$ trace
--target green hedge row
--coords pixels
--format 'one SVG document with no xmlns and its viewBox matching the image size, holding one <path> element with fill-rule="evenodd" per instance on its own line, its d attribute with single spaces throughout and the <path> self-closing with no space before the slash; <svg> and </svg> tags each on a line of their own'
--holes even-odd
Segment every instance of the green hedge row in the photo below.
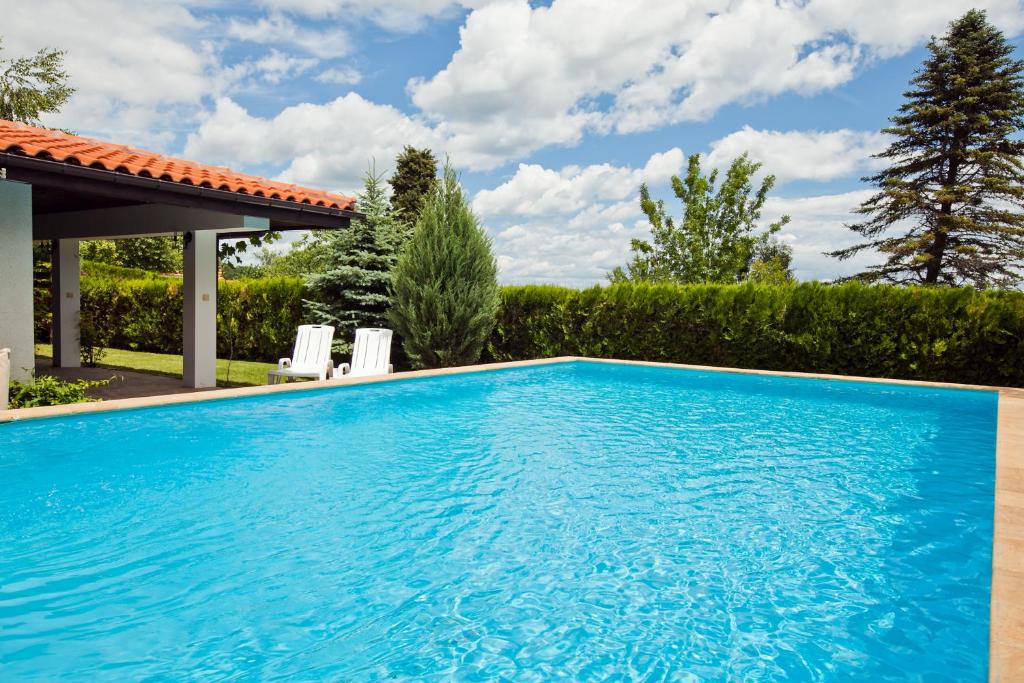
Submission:
<svg viewBox="0 0 1024 683">
<path fill-rule="evenodd" d="M 182 350 L 182 281 L 173 279 L 125 279 L 87 276 L 81 279 L 81 300 L 84 337 L 94 335 L 100 345 L 132 350 L 180 354 Z M 218 314 L 218 356 L 240 359 L 272 361 L 290 354 L 298 325 L 304 322 L 302 301 L 304 290 L 301 278 L 283 278 L 219 281 L 217 294 Z M 50 302 L 48 288 L 36 286 L 36 341 L 49 341 Z"/>
<path fill-rule="evenodd" d="M 922 288 L 804 283 L 786 286 L 625 284 L 579 290 L 547 286 L 504 287 L 499 319 L 488 348 L 491 360 L 502 361 L 566 355 L 642 360 L 1024 387 L 1024 292 L 980 292 L 969 289 Z"/>
<path fill-rule="evenodd" d="M 502 361 L 570 355 L 1013 386 L 1024 386 L 1024 292 L 980 292 L 969 289 L 920 288 L 806 283 L 786 286 L 742 285 L 667 285 L 625 284 L 579 290 L 547 286 L 504 287 L 497 325 L 489 341 L 484 360 Z M 95 322 L 104 343 L 116 348 L 169 353 L 181 353 L 182 282 L 171 279 L 123 279 L 87 276 L 82 279 L 82 313 Z M 271 362 L 290 351 L 297 326 L 303 322 L 303 284 L 299 278 L 219 281 L 218 290 L 218 355 Z M 49 292 L 39 285 L 36 300 L 37 340 L 49 340 Z"/>
</svg>

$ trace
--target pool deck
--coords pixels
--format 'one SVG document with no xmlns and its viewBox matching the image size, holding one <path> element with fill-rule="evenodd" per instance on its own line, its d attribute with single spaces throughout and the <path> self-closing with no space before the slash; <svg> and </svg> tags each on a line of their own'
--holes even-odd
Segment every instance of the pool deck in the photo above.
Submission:
<svg viewBox="0 0 1024 683">
<path fill-rule="evenodd" d="M 420 377 L 430 377 L 579 361 L 588 361 L 788 377 L 849 381 L 928 387 L 995 391 L 999 393 L 996 457 L 989 667 L 989 681 L 1024 681 L 1024 389 L 789 372 L 783 372 L 635 361 L 625 361 L 571 357 L 555 358 L 398 373 L 386 376 L 319 381 L 121 398 L 100 402 L 0 411 L 0 423 L 16 420 L 34 419 L 225 399 L 394 381 Z"/>
</svg>

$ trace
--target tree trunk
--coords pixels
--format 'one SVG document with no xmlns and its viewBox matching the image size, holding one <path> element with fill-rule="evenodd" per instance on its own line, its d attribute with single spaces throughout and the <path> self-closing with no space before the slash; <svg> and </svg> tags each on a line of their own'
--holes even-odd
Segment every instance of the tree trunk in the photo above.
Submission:
<svg viewBox="0 0 1024 683">
<path fill-rule="evenodd" d="M 925 283 L 931 285 L 937 283 L 941 272 L 943 257 L 948 241 L 949 219 L 952 215 L 952 199 L 942 202 L 936 226 L 936 233 L 934 241 L 928 251 L 931 257 L 926 266 Z M 948 170 L 944 179 L 945 183 L 942 191 L 947 192 L 957 183 L 960 160 L 959 156 L 961 147 L 959 140 L 962 136 L 958 134 L 949 154 L 950 158 Z"/>
</svg>

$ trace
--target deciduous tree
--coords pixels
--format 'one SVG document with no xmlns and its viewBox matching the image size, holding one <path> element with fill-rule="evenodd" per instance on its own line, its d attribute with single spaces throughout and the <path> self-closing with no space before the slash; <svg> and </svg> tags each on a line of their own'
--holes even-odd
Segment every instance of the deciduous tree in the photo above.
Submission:
<svg viewBox="0 0 1024 683">
<path fill-rule="evenodd" d="M 632 240 L 633 260 L 624 268 L 618 267 L 608 275 L 612 282 L 635 280 L 687 283 L 734 283 L 747 278 L 753 263 L 789 218 L 785 216 L 758 232 L 763 206 L 776 179 L 771 174 L 763 179 L 758 190 L 754 191 L 753 178 L 762 166 L 744 154 L 732 162 L 720 187 L 716 187 L 719 175 L 717 168 L 707 176 L 701 171 L 699 153 L 689 157 L 686 177 L 672 176 L 673 192 L 683 205 L 683 214 L 678 225 L 668 213 L 663 200 L 653 200 L 646 184 L 640 187 L 640 204 L 651 225 L 652 240 Z M 774 251 L 788 254 L 787 247 L 777 243 Z M 784 264 L 788 273 L 788 258 Z"/>
<path fill-rule="evenodd" d="M 64 51 L 44 47 L 33 56 L 8 59 L 0 58 L 0 118 L 39 126 L 41 115 L 58 112 L 75 91 L 68 83 L 68 75 L 64 69 Z M 2 50 L 2 39 L 0 39 L 0 50 Z"/>
</svg>

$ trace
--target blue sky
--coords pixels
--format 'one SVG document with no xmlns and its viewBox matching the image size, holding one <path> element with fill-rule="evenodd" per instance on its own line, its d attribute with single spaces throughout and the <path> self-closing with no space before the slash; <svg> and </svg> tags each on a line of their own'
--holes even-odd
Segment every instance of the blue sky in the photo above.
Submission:
<svg viewBox="0 0 1024 683">
<path fill-rule="evenodd" d="M 794 249 L 798 277 L 825 279 L 855 271 L 876 257 L 841 264 L 821 253 L 852 242 L 843 224 L 870 190 L 859 179 L 876 167 L 869 156 L 886 145 L 878 131 L 901 102 L 901 93 L 924 55 L 923 42 L 973 5 L 984 8 L 1020 49 L 1024 10 L 1019 0 L 990 0 L 968 3 L 945 0 L 710 0 L 674 1 L 553 0 L 549 3 L 501 0 L 261 0 L 257 2 L 96 0 L 85 2 L 1 0 L 6 18 L 2 31 L 8 55 L 54 46 L 68 50 L 67 65 L 78 92 L 63 112 L 45 122 L 85 134 L 316 187 L 355 193 L 370 158 L 385 172 L 404 143 L 429 147 L 453 160 L 494 243 L 504 281 L 590 285 L 628 257 L 629 240 L 647 232 L 636 202 L 637 185 L 645 180 L 662 196 L 690 153 L 700 152 L 716 167 L 747 150 L 780 180 L 764 213 L 765 222 L 786 213 L 794 219 L 781 235 Z"/>
</svg>

